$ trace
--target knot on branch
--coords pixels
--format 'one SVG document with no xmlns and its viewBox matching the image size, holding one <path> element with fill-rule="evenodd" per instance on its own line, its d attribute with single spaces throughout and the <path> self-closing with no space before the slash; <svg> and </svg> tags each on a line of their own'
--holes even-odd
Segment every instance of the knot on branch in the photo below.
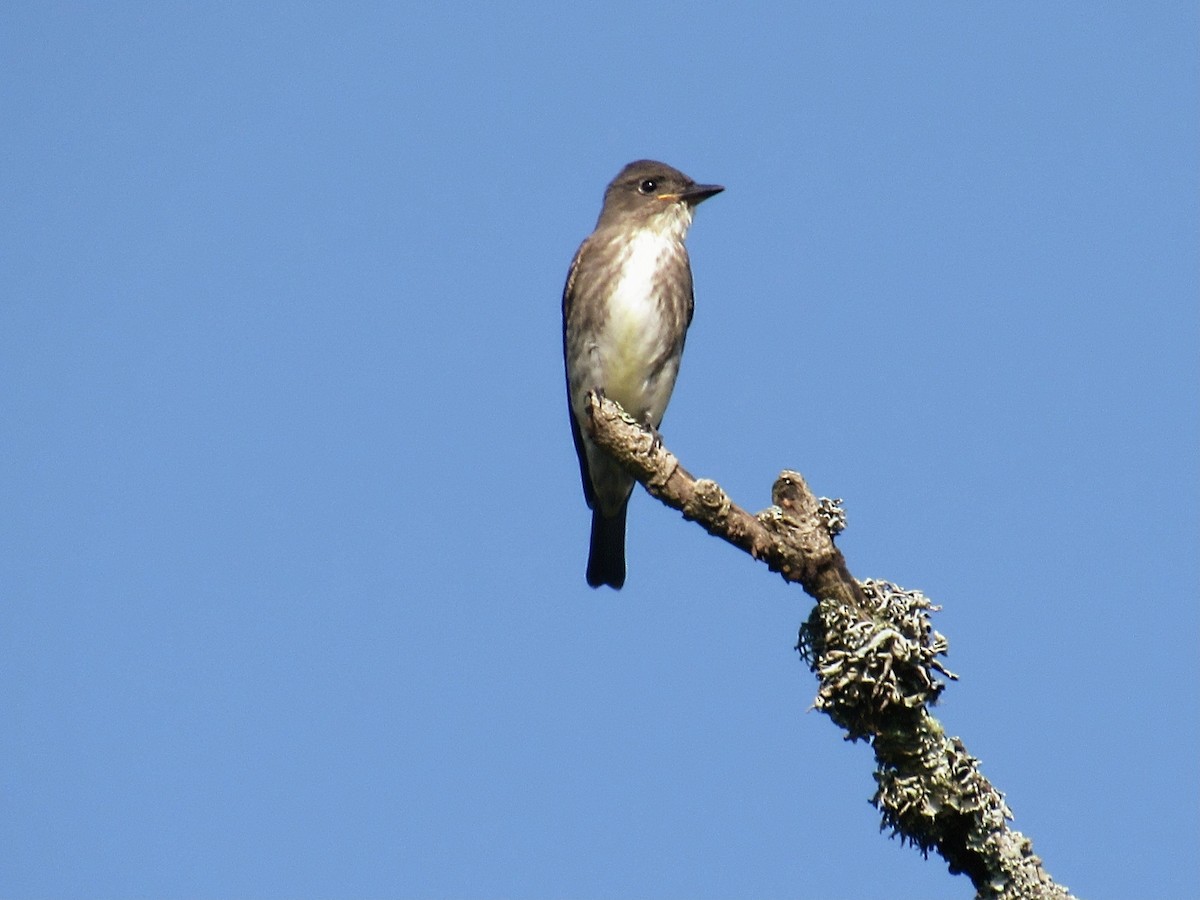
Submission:
<svg viewBox="0 0 1200 900">
<path fill-rule="evenodd" d="M 857 609 L 831 599 L 821 599 L 801 629 L 797 648 L 821 681 L 814 707 L 828 715 L 854 741 L 885 733 L 902 726 L 911 727 L 911 714 L 936 701 L 944 686 L 935 671 L 954 678 L 937 659 L 947 651 L 946 639 L 932 628 L 929 614 L 937 608 L 918 591 L 906 591 L 891 583 L 871 580 L 860 582 L 864 601 Z"/>
<path fill-rule="evenodd" d="M 767 557 L 771 570 L 780 572 L 787 580 L 799 582 L 807 587 L 816 583 L 821 572 L 831 567 L 837 552 L 828 533 L 815 515 L 802 519 L 780 506 L 776 505 L 757 513 L 756 517 L 768 534 L 774 539 L 771 552 Z"/>
<path fill-rule="evenodd" d="M 701 478 L 695 480 L 692 493 L 685 500 L 681 508 L 684 517 L 689 520 L 705 522 L 715 527 L 722 525 L 728 518 L 733 505 L 731 500 L 724 490 L 714 480 Z"/>
</svg>

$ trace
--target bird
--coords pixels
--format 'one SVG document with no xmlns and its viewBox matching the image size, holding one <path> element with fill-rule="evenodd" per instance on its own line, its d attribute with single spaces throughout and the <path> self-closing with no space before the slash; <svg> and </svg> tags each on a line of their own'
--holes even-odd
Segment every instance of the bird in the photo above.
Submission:
<svg viewBox="0 0 1200 900">
<path fill-rule="evenodd" d="M 584 496 L 592 514 L 586 581 L 593 588 L 606 585 L 619 590 L 626 580 L 625 535 L 627 508 L 635 479 L 589 438 L 586 398 L 591 391 L 618 402 L 625 412 L 657 434 L 675 384 L 694 307 L 692 275 L 685 240 L 697 205 L 725 189 L 717 184 L 700 184 L 666 163 L 642 159 L 627 164 L 607 186 L 597 224 L 578 249 L 569 268 L 562 299 L 564 361 L 570 424 L 580 467 Z"/>
</svg>

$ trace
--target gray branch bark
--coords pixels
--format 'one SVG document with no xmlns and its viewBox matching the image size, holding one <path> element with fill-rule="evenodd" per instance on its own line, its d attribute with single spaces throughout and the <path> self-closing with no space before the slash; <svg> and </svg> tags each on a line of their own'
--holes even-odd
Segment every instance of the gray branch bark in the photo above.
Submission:
<svg viewBox="0 0 1200 900">
<path fill-rule="evenodd" d="M 948 645 L 932 627 L 929 616 L 936 608 L 919 593 L 884 582 L 854 580 L 833 539 L 844 522 L 836 502 L 816 499 L 799 473 L 784 470 L 772 488 L 772 506 L 754 515 L 736 506 L 716 482 L 692 477 L 658 439 L 629 418 L 616 402 L 589 396 L 592 435 L 597 444 L 622 463 L 653 496 L 798 585 L 817 602 L 800 633 L 797 648 L 820 681 L 815 707 L 829 716 L 853 741 L 867 740 L 875 752 L 877 789 L 872 801 L 881 813 L 883 826 L 927 856 L 931 850 L 941 854 L 953 874 L 967 874 L 980 898 L 1071 898 L 1068 890 L 1052 881 L 1028 838 L 1008 826 L 1013 814 L 958 738 L 948 736 L 929 710 L 945 685 L 938 675 L 954 678 L 939 662 Z"/>
</svg>

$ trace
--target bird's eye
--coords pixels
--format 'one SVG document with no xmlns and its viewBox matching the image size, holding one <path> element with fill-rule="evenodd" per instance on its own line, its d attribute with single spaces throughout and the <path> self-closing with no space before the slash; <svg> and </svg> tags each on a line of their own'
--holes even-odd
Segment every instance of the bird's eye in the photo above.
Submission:
<svg viewBox="0 0 1200 900">
<path fill-rule="evenodd" d="M 646 195 L 652 194 L 657 190 L 658 186 L 657 182 L 653 179 L 646 179 L 640 182 L 638 189 L 641 194 Z"/>
</svg>

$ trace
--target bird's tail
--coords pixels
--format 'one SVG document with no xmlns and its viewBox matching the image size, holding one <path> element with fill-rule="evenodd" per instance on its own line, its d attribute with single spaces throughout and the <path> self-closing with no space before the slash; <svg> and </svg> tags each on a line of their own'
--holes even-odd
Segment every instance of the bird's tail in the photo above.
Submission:
<svg viewBox="0 0 1200 900">
<path fill-rule="evenodd" d="M 625 534 L 628 499 L 612 517 L 606 516 L 597 508 L 593 510 L 589 556 L 586 574 L 587 583 L 593 587 L 607 585 L 619 590 L 625 582 Z"/>
</svg>

